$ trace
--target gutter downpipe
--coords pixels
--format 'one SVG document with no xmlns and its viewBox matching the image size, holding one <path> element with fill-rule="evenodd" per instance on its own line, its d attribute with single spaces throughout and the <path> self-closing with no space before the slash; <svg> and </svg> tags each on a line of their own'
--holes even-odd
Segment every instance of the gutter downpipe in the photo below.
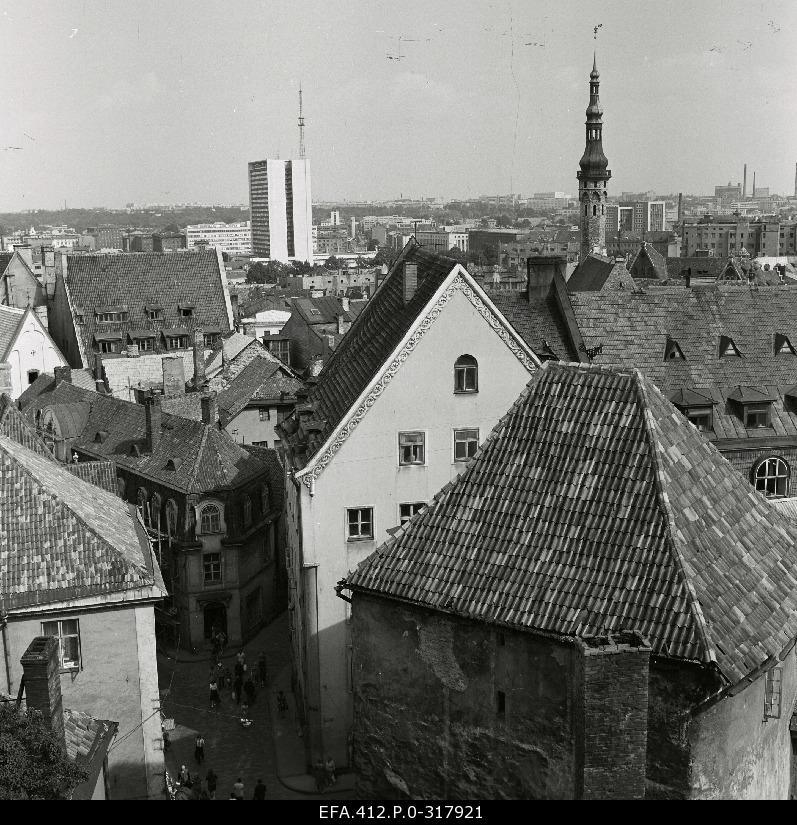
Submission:
<svg viewBox="0 0 797 825">
<path fill-rule="evenodd" d="M 11 696 L 11 680 L 9 658 L 9 647 L 6 627 L 8 622 L 6 611 L 0 611 L 0 631 L 2 632 L 3 650 L 3 656 L 5 668 L 6 680 L 6 691 L 7 695 Z"/>
</svg>

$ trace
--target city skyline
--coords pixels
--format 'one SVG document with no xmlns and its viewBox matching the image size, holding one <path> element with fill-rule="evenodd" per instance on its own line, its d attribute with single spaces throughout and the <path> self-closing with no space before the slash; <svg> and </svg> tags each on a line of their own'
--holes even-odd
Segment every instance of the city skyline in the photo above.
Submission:
<svg viewBox="0 0 797 825">
<path fill-rule="evenodd" d="M 575 172 L 583 147 L 583 127 L 593 46 L 597 51 L 605 125 L 604 146 L 613 174 L 609 196 L 629 191 L 712 193 L 714 185 L 741 180 L 743 163 L 769 191 L 792 195 L 795 154 L 789 140 L 796 124 L 789 104 L 794 57 L 786 37 L 797 21 L 797 9 L 784 2 L 749 4 L 711 0 L 695 8 L 679 0 L 659 7 L 619 1 L 592 8 L 583 4 L 493 3 L 470 7 L 448 2 L 403 4 L 401 11 L 386 4 L 215 2 L 160 4 L 87 0 L 62 4 L 43 2 L 31 9 L 0 2 L 4 48 L 0 58 L 0 87 L 6 115 L 0 121 L 0 210 L 46 209 L 62 205 L 122 207 L 125 203 L 247 203 L 247 162 L 266 157 L 298 155 L 298 88 L 303 83 L 307 154 L 312 160 L 318 201 L 388 200 L 400 197 L 475 197 L 481 194 L 576 189 Z M 672 25 L 680 12 L 688 14 L 689 28 Z"/>
</svg>

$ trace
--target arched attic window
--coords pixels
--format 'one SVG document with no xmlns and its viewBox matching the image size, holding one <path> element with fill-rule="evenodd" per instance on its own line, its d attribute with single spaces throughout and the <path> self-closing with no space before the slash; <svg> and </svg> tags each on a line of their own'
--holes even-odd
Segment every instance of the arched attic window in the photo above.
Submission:
<svg viewBox="0 0 797 825">
<path fill-rule="evenodd" d="M 754 466 L 754 481 L 756 489 L 769 498 L 782 498 L 788 495 L 790 475 L 790 468 L 786 461 L 779 457 L 771 457 L 763 460 Z"/>
<path fill-rule="evenodd" d="M 454 367 L 455 389 L 455 393 L 473 393 L 478 392 L 478 362 L 473 356 L 465 354 L 459 357 L 456 361 Z"/>
</svg>

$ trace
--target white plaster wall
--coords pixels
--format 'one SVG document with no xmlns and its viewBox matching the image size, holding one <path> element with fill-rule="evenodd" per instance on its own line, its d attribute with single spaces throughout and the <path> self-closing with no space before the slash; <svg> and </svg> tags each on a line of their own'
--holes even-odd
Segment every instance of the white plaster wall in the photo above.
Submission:
<svg viewBox="0 0 797 825">
<path fill-rule="evenodd" d="M 346 762 L 346 736 L 350 722 L 350 695 L 347 689 L 347 603 L 337 597 L 334 585 L 387 538 L 386 530 L 399 524 L 399 503 L 431 500 L 434 494 L 466 466 L 453 460 L 453 429 L 479 428 L 481 444 L 518 396 L 531 377 L 528 371 L 461 292 L 455 292 L 434 323 L 316 482 L 314 497 L 302 486 L 302 521 L 305 565 L 318 564 L 318 614 L 321 668 L 321 710 L 325 747 L 338 760 Z M 426 466 L 401 467 L 398 463 L 398 432 L 422 429 L 426 434 Z M 346 508 L 373 506 L 375 540 L 350 542 L 346 540 Z M 454 361 L 466 352 L 479 362 L 479 393 L 454 394 Z"/>
<path fill-rule="evenodd" d="M 23 327 L 19 334 L 7 359 L 11 366 L 12 398 L 16 400 L 29 385 L 27 373 L 31 370 L 37 370 L 41 373 L 45 372 L 52 373 L 55 366 L 66 366 L 67 362 L 52 340 L 46 333 L 34 315 L 30 314 L 25 320 Z"/>
<path fill-rule="evenodd" d="M 162 745 L 157 659 L 156 654 L 154 609 L 151 604 L 135 608 L 135 619 L 139 669 L 138 667 L 143 747 L 143 754 L 148 792 L 150 799 L 162 798 L 165 766 Z"/>
<path fill-rule="evenodd" d="M 270 259 L 283 262 L 288 262 L 285 178 L 285 161 L 268 159 L 267 161 L 270 246 Z"/>
</svg>

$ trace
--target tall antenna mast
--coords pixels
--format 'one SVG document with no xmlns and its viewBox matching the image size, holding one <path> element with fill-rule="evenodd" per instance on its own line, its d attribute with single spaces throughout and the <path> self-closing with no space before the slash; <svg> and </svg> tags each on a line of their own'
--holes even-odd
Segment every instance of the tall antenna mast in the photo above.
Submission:
<svg viewBox="0 0 797 825">
<path fill-rule="evenodd" d="M 304 131 L 305 123 L 303 115 L 302 100 L 302 88 L 300 82 L 299 93 L 299 115 L 298 119 L 299 133 L 299 159 L 305 159 L 305 146 Z"/>
</svg>

